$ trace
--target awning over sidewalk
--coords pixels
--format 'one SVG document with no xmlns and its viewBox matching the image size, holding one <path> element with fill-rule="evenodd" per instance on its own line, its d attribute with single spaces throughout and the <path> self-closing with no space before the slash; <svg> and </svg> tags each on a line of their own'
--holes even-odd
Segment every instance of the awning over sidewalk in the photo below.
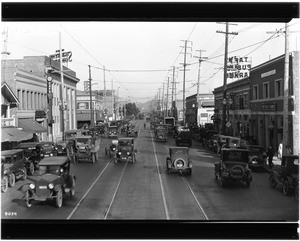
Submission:
<svg viewBox="0 0 300 241">
<path fill-rule="evenodd" d="M 30 139 L 34 136 L 32 135 L 34 134 L 26 132 L 19 130 L 15 127 L 2 127 L 1 130 L 1 142 L 5 142 L 10 141 L 8 142 L 21 141 Z"/>
<path fill-rule="evenodd" d="M 23 129 L 24 132 L 37 133 L 47 132 L 47 128 L 44 127 L 38 123 L 33 119 L 18 119 L 18 126 Z"/>
</svg>

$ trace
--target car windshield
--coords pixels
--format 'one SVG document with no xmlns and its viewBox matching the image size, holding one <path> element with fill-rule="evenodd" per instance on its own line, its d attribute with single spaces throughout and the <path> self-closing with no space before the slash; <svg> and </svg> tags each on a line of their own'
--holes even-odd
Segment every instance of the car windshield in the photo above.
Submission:
<svg viewBox="0 0 300 241">
<path fill-rule="evenodd" d="M 131 142 L 129 141 L 119 141 L 119 146 L 130 146 Z"/>
<path fill-rule="evenodd" d="M 224 151 L 223 154 L 223 161 L 238 162 L 248 162 L 248 152 L 244 151 L 235 151 L 231 150 L 229 151 Z"/>
<path fill-rule="evenodd" d="M 51 166 L 53 165 L 49 166 L 39 166 L 39 175 L 41 175 L 49 173 L 58 175 L 59 173 L 60 166 L 56 165 Z"/>
<path fill-rule="evenodd" d="M 171 152 L 171 154 L 176 155 L 185 155 L 189 152 L 188 151 L 187 149 L 172 149 Z"/>
<path fill-rule="evenodd" d="M 3 157 L 2 155 L 1 160 L 1 162 L 7 164 L 12 163 L 12 160 L 11 156 Z"/>
<path fill-rule="evenodd" d="M 88 143 L 90 139 L 88 138 L 79 138 L 77 139 L 76 139 L 78 144 L 88 144 Z"/>
</svg>

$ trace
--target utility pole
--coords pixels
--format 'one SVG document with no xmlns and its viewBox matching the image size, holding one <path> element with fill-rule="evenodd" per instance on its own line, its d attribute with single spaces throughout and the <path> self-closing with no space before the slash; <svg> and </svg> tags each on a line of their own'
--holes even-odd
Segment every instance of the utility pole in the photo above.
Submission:
<svg viewBox="0 0 300 241">
<path fill-rule="evenodd" d="M 175 74 L 175 66 L 172 66 L 173 71 L 172 80 L 172 92 L 171 96 L 172 94 L 171 101 L 172 99 L 171 105 L 172 113 L 172 117 L 174 117 L 174 108 L 173 104 L 174 100 L 174 82 L 175 82 L 174 78 Z"/>
<path fill-rule="evenodd" d="M 226 126 L 226 114 L 227 96 L 227 68 L 228 50 L 228 34 L 238 35 L 236 34 L 238 33 L 234 32 L 229 33 L 229 24 L 230 23 L 226 22 L 226 32 L 218 31 L 215 32 L 220 33 L 224 33 L 225 35 L 225 47 L 224 66 L 224 71 L 223 94 L 223 101 L 222 120 L 222 134 L 225 134 Z M 235 24 L 230 24 L 233 25 Z"/>
<path fill-rule="evenodd" d="M 288 103 L 289 93 L 289 30 L 288 23 L 285 23 L 285 46 L 284 75 L 284 91 L 283 110 L 283 153 L 281 154 L 285 155 L 287 154 L 287 150 L 286 146 L 289 146 L 289 137 L 288 139 L 289 131 L 289 112 L 288 107 L 289 107 Z"/>
<path fill-rule="evenodd" d="M 169 78 L 168 76 L 167 87 L 167 91 L 166 104 L 166 116 L 168 116 L 168 106 L 169 92 Z"/>
<path fill-rule="evenodd" d="M 160 100 L 160 96 L 161 88 L 159 88 L 158 91 L 159 91 L 158 94 L 158 109 L 160 113 L 161 111 Z"/>
<path fill-rule="evenodd" d="M 163 83 L 163 87 L 162 100 L 162 108 L 164 114 L 164 101 L 165 103 L 164 99 L 164 95 L 165 83 Z M 163 118 L 165 116 L 163 113 Z"/>
<path fill-rule="evenodd" d="M 183 77 L 183 124 L 185 127 L 185 108 L 186 110 L 185 105 L 185 79 L 186 65 L 187 67 L 186 60 L 186 56 L 187 42 L 191 42 L 192 41 L 184 40 L 180 40 L 185 42 L 184 47 L 184 61 L 183 65 L 184 69 L 183 72 L 184 70 Z"/>
<path fill-rule="evenodd" d="M 111 94 L 112 108 L 112 121 L 114 118 L 115 111 L 114 106 L 114 98 L 113 91 L 114 93 L 113 86 L 113 79 L 111 79 Z"/>
<path fill-rule="evenodd" d="M 104 90 L 103 97 L 104 103 L 103 107 L 105 110 L 106 106 L 106 87 L 105 72 L 105 66 L 103 66 L 103 74 L 104 86 Z"/>
<path fill-rule="evenodd" d="M 94 119 L 93 110 L 92 95 L 92 85 L 91 80 L 92 82 L 91 75 L 91 67 L 92 66 L 88 65 L 89 69 L 89 87 L 90 101 L 91 121 L 90 127 L 93 128 L 94 126 Z"/>
<path fill-rule="evenodd" d="M 65 134 L 64 136 L 65 131 L 64 114 L 64 80 L 63 70 L 62 57 L 62 47 L 61 32 L 59 32 L 59 48 L 60 64 L 60 68 L 61 82 L 60 91 L 61 109 L 61 130 L 62 140 L 65 140 Z"/>
<path fill-rule="evenodd" d="M 205 60 L 206 58 L 207 60 L 207 57 L 203 57 L 201 56 L 202 52 L 204 52 L 207 50 L 195 50 L 201 52 L 199 53 L 199 57 L 195 57 L 199 59 L 198 77 L 197 86 L 197 98 L 196 96 L 197 102 L 197 107 L 196 105 L 197 111 L 196 117 L 197 119 L 197 123 L 198 121 L 198 116 L 199 100 L 199 92 L 200 78 L 201 62 Z"/>
</svg>

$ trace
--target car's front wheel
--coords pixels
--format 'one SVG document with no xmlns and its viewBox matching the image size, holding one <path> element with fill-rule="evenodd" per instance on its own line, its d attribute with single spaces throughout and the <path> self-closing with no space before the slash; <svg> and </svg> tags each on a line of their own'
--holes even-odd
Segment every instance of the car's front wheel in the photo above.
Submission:
<svg viewBox="0 0 300 241">
<path fill-rule="evenodd" d="M 283 185 L 283 194 L 285 195 L 289 195 L 290 193 L 290 186 L 288 180 L 286 180 L 288 179 L 284 180 Z"/>
<path fill-rule="evenodd" d="M 72 179 L 72 185 L 70 191 L 70 196 L 72 199 L 75 195 L 75 186 L 76 182 L 74 176 Z"/>
<path fill-rule="evenodd" d="M 6 174 L 2 179 L 1 187 L 1 191 L 4 193 L 8 190 L 8 178 Z"/>
<path fill-rule="evenodd" d="M 22 178 L 22 180 L 26 180 L 27 178 L 27 170 L 28 169 L 24 168 L 24 172 Z"/>
<path fill-rule="evenodd" d="M 34 173 L 34 164 L 31 162 L 30 162 L 28 170 L 28 174 L 31 175 L 35 174 Z"/>
<path fill-rule="evenodd" d="M 95 162 L 95 158 L 96 160 L 95 155 L 95 153 L 92 153 L 91 156 L 91 161 L 94 165 Z"/>
<path fill-rule="evenodd" d="M 9 177 L 9 186 L 12 187 L 15 185 L 15 174 L 13 173 L 11 173 Z"/>
<path fill-rule="evenodd" d="M 56 193 L 55 203 L 56 207 L 60 208 L 61 206 L 62 208 L 63 198 L 62 189 L 60 188 Z"/>
<path fill-rule="evenodd" d="M 270 185 L 273 189 L 274 188 L 277 186 L 277 183 L 274 177 L 274 174 L 271 174 L 269 178 Z"/>
<path fill-rule="evenodd" d="M 32 206 L 32 202 L 31 204 L 32 200 L 29 199 L 30 195 L 28 190 L 27 192 L 26 190 L 24 198 L 25 199 L 25 203 L 28 208 Z"/>
</svg>

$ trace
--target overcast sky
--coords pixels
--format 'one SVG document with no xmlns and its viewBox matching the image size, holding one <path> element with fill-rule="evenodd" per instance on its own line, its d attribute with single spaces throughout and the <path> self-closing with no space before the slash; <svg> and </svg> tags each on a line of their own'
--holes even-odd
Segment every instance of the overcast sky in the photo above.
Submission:
<svg viewBox="0 0 300 241">
<path fill-rule="evenodd" d="M 189 40 L 187 52 L 187 63 L 191 64 L 186 73 L 186 97 L 195 94 L 197 90 L 196 85 L 198 74 L 198 59 L 193 56 L 199 56 L 199 48 L 206 51 L 202 53 L 202 57 L 208 57 L 207 61 L 201 63 L 200 93 L 208 93 L 223 84 L 223 74 L 225 35 L 216 31 L 225 31 L 225 24 L 213 22 L 113 22 L 50 22 L 15 23 L 3 22 L 2 28 L 8 29 L 7 49 L 11 53 L 7 59 L 19 59 L 25 56 L 37 56 L 54 54 L 59 47 L 59 32 L 61 33 L 62 47 L 66 51 L 72 51 L 72 62 L 67 66 L 75 71 L 80 81 L 77 88 L 83 91 L 83 82 L 89 79 L 88 65 L 92 66 L 91 72 L 93 83 L 93 89 L 103 89 L 104 82 L 103 65 L 107 69 L 105 76 L 107 89 L 111 89 L 112 80 L 115 89 L 119 89 L 120 97 L 129 99 L 136 102 L 144 102 L 154 98 L 162 84 L 167 82 L 167 78 L 172 76 L 171 66 L 175 66 L 177 71 L 176 77 L 178 93 L 177 98 L 182 100 L 183 78 L 182 64 L 184 60 L 183 40 Z M 229 26 L 229 32 L 237 32 L 237 35 L 229 35 L 228 56 L 252 57 L 252 68 L 268 60 L 284 54 L 285 44 L 284 34 L 273 34 L 267 33 L 282 29 L 283 32 L 285 23 L 247 23 L 235 23 Z M 289 47 L 291 51 L 296 51 L 298 47 L 299 33 L 293 32 L 299 30 L 300 20 L 296 18 L 289 23 L 291 33 Z"/>
</svg>

